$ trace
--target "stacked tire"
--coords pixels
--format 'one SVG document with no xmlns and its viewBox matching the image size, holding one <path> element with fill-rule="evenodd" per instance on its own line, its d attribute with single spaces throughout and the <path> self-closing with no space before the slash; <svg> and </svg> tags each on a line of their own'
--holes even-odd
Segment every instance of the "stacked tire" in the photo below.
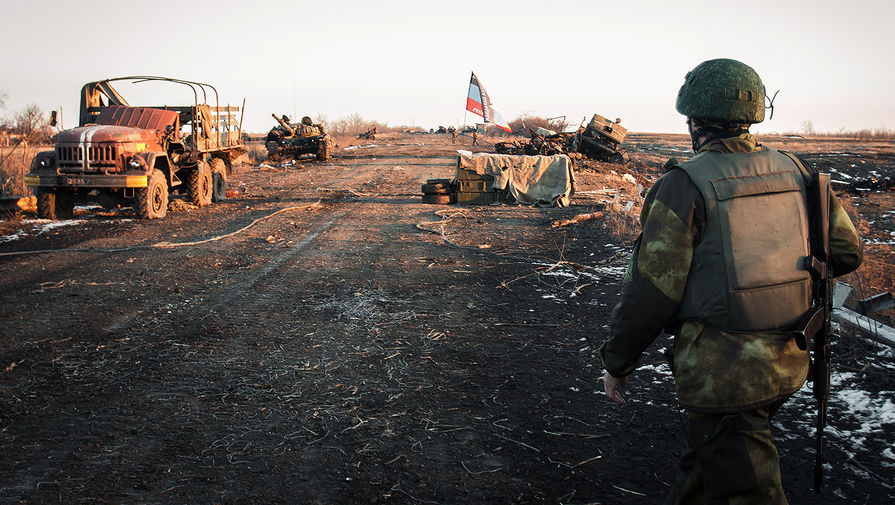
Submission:
<svg viewBox="0 0 895 505">
<path fill-rule="evenodd" d="M 429 179 L 422 186 L 422 203 L 427 204 L 437 204 L 442 205 L 451 204 L 456 202 L 456 196 L 452 180 L 448 179 Z"/>
</svg>

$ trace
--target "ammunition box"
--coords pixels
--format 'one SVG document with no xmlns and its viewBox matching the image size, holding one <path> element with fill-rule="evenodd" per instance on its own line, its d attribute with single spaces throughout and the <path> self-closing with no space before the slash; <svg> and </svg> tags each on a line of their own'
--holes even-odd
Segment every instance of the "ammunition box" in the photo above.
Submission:
<svg viewBox="0 0 895 505">
<path fill-rule="evenodd" d="M 458 192 L 473 192 L 480 193 L 492 191 L 492 181 L 488 181 L 483 179 L 458 179 Z"/>
<path fill-rule="evenodd" d="M 461 204 L 473 204 L 486 205 L 499 201 L 499 193 L 491 191 L 486 192 L 460 192 L 456 193 L 456 203 Z"/>
<path fill-rule="evenodd" d="M 458 168 L 457 173 L 457 180 L 485 180 L 491 182 L 494 180 L 494 176 L 488 175 L 479 174 L 472 170 L 468 170 L 460 168 Z"/>
</svg>

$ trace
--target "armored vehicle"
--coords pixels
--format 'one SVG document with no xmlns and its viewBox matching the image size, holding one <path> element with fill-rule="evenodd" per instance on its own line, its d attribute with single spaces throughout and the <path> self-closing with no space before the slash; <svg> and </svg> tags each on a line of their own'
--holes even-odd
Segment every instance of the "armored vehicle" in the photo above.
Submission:
<svg viewBox="0 0 895 505">
<path fill-rule="evenodd" d="M 209 84 L 158 76 L 128 76 L 87 83 L 81 90 L 79 126 L 59 133 L 53 150 L 37 153 L 25 178 L 26 185 L 36 190 L 38 217 L 51 219 L 72 217 L 75 203 L 93 201 L 105 207 L 132 205 L 137 216 L 144 219 L 161 218 L 166 215 L 169 196 L 174 191 L 185 193 L 192 203 L 202 206 L 224 199 L 227 179 L 232 173 L 233 160 L 245 151 L 241 139 L 241 116 L 237 122 L 238 107 L 220 106 L 217 90 Z M 111 84 L 117 81 L 137 83 L 159 81 L 188 87 L 193 93 L 192 103 L 176 106 L 131 106 Z"/>
<path fill-rule="evenodd" d="M 623 164 L 630 161 L 626 152 L 621 146 L 628 130 L 620 125 L 621 120 L 617 119 L 613 122 L 595 113 L 586 128 L 579 128 L 577 136 L 578 144 L 578 151 L 591 158 L 609 162 Z"/>
<path fill-rule="evenodd" d="M 332 140 L 325 130 L 324 126 L 320 124 L 314 124 L 309 116 L 303 117 L 300 123 L 290 123 L 287 115 L 279 117 L 272 113 L 273 117 L 279 124 L 271 129 L 266 138 L 265 143 L 268 153 L 268 159 L 275 162 L 283 158 L 297 158 L 303 155 L 312 154 L 320 161 L 325 161 L 329 159 L 332 146 Z"/>
</svg>

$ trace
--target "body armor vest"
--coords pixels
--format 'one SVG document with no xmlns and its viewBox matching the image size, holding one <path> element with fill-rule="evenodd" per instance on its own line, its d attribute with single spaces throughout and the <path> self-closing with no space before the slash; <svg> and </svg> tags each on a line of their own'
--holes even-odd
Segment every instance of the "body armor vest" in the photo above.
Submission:
<svg viewBox="0 0 895 505">
<path fill-rule="evenodd" d="M 811 277 L 802 265 L 809 252 L 809 225 L 806 207 L 805 180 L 799 167 L 785 155 L 770 149 L 746 153 L 703 152 L 678 167 L 686 171 L 704 198 L 706 209 L 706 228 L 702 240 L 695 247 L 683 299 L 675 318 L 679 322 L 696 318 L 724 331 L 763 331 L 791 327 L 810 307 Z"/>
</svg>

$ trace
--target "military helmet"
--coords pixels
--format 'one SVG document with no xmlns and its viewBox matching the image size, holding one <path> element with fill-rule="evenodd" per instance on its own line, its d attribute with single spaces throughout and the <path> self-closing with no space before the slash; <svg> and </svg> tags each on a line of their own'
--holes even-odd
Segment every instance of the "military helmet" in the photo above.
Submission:
<svg viewBox="0 0 895 505">
<path fill-rule="evenodd" d="M 750 67 L 739 61 L 730 59 L 715 59 L 703 62 L 687 73 L 684 83 L 680 89 L 676 102 L 676 111 L 688 117 L 702 119 L 711 119 L 748 124 L 761 123 L 764 119 L 765 88 L 758 74 Z"/>
</svg>

